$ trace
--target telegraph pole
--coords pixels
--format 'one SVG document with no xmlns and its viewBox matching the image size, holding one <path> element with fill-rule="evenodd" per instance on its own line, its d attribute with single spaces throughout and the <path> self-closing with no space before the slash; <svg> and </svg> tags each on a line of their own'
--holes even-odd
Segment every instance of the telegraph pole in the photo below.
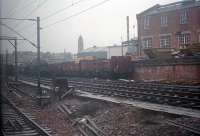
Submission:
<svg viewBox="0 0 200 136">
<path fill-rule="evenodd" d="M 5 66 L 6 78 L 6 85 L 8 82 L 8 50 L 6 50 L 5 62 Z"/>
<path fill-rule="evenodd" d="M 22 19 L 18 18 L 0 18 L 0 20 L 19 20 L 24 21 L 22 20 L 31 21 L 36 21 L 37 25 L 37 42 L 36 44 L 26 38 L 21 34 L 11 27 L 9 27 L 9 26 L 5 24 L 0 22 L 0 25 L 2 25 L 8 29 L 14 32 L 24 40 L 28 41 L 31 45 L 37 48 L 37 72 L 38 82 L 37 80 L 38 93 L 40 101 L 41 104 L 42 89 L 41 91 L 40 83 L 41 85 L 40 80 L 40 17 L 37 17 L 37 19 L 26 19 L 20 18 Z"/>
<path fill-rule="evenodd" d="M 15 47 L 14 45 L 15 51 L 15 80 L 17 83 L 18 79 L 18 61 L 17 48 L 17 38 L 16 40 L 15 38 L 14 43 Z"/>
<path fill-rule="evenodd" d="M 129 16 L 127 16 L 127 41 L 129 47 Z"/>
<path fill-rule="evenodd" d="M 121 35 L 121 53 L 123 57 L 123 40 Z"/>
<path fill-rule="evenodd" d="M 40 104 L 41 102 L 41 94 L 42 96 L 40 85 L 41 84 L 40 81 L 40 17 L 37 17 L 37 67 L 38 81 L 38 93 L 40 97 L 39 100 L 40 98 Z"/>
<path fill-rule="evenodd" d="M 15 58 L 14 56 L 15 62 L 14 61 L 15 65 L 14 68 L 15 66 L 14 74 L 15 72 L 15 80 L 17 83 L 18 79 L 18 74 L 19 76 L 18 69 L 18 46 L 17 41 L 19 40 L 23 40 L 25 39 L 21 39 L 14 37 L 8 37 L 4 36 L 6 37 L 2 36 L 2 38 L 0 35 L 0 40 L 7 40 L 14 48 L 14 54 Z"/>
</svg>

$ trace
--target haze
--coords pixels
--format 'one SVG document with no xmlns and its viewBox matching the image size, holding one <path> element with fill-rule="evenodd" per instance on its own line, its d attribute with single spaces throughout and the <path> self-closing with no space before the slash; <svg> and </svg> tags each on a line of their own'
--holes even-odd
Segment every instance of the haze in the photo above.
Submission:
<svg viewBox="0 0 200 136">
<path fill-rule="evenodd" d="M 41 27 L 45 29 L 41 29 L 41 51 L 58 52 L 63 52 L 65 48 L 66 52 L 76 53 L 79 34 L 83 36 L 84 44 L 84 48 L 95 46 L 107 46 L 115 44 L 120 44 L 121 40 L 126 40 L 126 16 L 130 16 L 130 37 L 137 36 L 137 31 L 136 14 L 139 13 L 156 4 L 165 4 L 178 1 L 176 0 L 145 0 L 141 1 L 137 0 L 110 0 L 99 6 L 81 14 L 73 17 L 65 21 L 52 25 L 51 24 L 57 21 L 65 18 L 75 14 L 94 5 L 103 1 L 104 0 L 83 0 L 79 4 L 75 4 L 69 8 L 50 18 L 44 20 L 42 19 L 58 10 L 70 5 L 80 0 L 1 0 L 2 17 L 29 18 L 36 18 L 37 16 L 41 17 Z M 26 37 L 34 42 L 36 41 L 36 27 L 34 23 L 29 21 L 8 21 L 4 20 L 1 22 L 5 23 L 16 30 L 22 34 Z M 36 51 L 33 47 L 26 42 L 22 41 L 19 41 L 19 51 L 29 50 Z M 12 36 L 17 36 L 16 34 L 1 26 L 2 31 L 3 30 L 1 35 Z M 9 48 L 10 46 L 8 42 L 4 41 L 4 47 Z M 132 27 L 135 26 L 135 29 Z"/>
</svg>

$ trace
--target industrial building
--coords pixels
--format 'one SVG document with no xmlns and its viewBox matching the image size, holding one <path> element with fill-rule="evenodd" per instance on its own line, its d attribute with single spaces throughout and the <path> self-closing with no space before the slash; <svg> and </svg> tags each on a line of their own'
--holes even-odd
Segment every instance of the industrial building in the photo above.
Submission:
<svg viewBox="0 0 200 136">
<path fill-rule="evenodd" d="M 196 43 L 200 42 L 200 1 L 190 0 L 186 0 L 188 1 L 182 1 L 169 4 L 165 5 L 160 5 L 158 4 L 138 14 L 137 15 L 138 31 L 138 35 L 140 54 L 143 54 L 141 50 L 148 48 L 176 48 L 174 49 L 181 48 L 185 48 L 190 45 Z"/>
<path fill-rule="evenodd" d="M 136 55 L 137 53 L 137 49 L 138 45 L 137 40 L 133 40 L 133 39 L 129 41 L 129 44 L 126 40 L 124 43 L 123 41 L 121 45 L 116 45 L 100 47 L 94 46 L 83 50 L 77 54 L 78 58 L 85 57 L 95 57 L 97 59 L 109 59 L 113 56 L 125 56 L 129 54 L 133 54 Z"/>
</svg>

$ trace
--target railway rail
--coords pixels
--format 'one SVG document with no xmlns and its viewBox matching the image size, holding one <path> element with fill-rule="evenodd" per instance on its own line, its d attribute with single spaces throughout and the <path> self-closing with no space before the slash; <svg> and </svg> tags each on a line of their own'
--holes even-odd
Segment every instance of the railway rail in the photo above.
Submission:
<svg viewBox="0 0 200 136">
<path fill-rule="evenodd" d="M 71 78 L 69 80 L 69 85 L 71 85 L 80 90 L 96 94 L 101 94 L 109 96 L 115 96 L 124 98 L 129 99 L 145 101 L 156 103 L 166 104 L 171 105 L 175 105 L 175 106 L 191 108 L 199 109 L 200 101 L 200 95 L 199 86 L 192 86 L 174 85 L 160 84 L 156 83 L 150 84 L 152 83 L 130 82 L 120 81 L 102 80 Z M 200 130 L 196 128 L 190 127 L 192 126 L 182 124 L 171 120 L 167 120 L 166 123 L 173 126 L 178 127 L 198 135 L 200 134 Z M 52 79 L 43 79 L 42 78 L 41 83 L 48 86 L 52 83 Z M 31 82 L 36 82 L 36 80 L 34 79 L 26 79 Z"/>
<path fill-rule="evenodd" d="M 177 127 L 182 128 L 190 132 L 191 132 L 196 135 L 200 135 L 200 130 L 196 128 L 186 125 L 170 120 L 167 120 L 166 123 L 172 126 L 173 126 Z"/>
<path fill-rule="evenodd" d="M 143 101 L 160 104 L 170 105 L 180 107 L 191 108 L 200 110 L 200 86 L 190 86 L 176 85 L 160 84 L 156 83 L 136 82 L 128 82 L 122 81 L 116 80 L 118 81 L 106 80 L 98 80 L 86 79 L 76 78 L 72 78 L 70 79 L 69 80 L 69 85 L 73 86 L 77 89 L 88 92 L 97 94 L 101 94 L 109 96 L 115 96 L 134 100 Z M 43 79 L 42 78 L 41 83 L 45 85 L 49 85 L 53 82 L 52 81 L 51 79 Z M 31 79 L 25 79 L 33 82 L 37 80 Z"/>
<path fill-rule="evenodd" d="M 50 131 L 41 127 L 32 119 L 33 117 L 27 113 L 24 113 L 19 110 L 8 98 L 4 97 L 3 96 L 1 100 L 2 110 L 1 118 L 3 119 L 3 127 L 1 128 L 4 135 L 7 136 L 12 136 L 16 135 L 23 136 L 51 136 L 48 131 Z"/>
<path fill-rule="evenodd" d="M 84 116 L 82 119 L 78 118 L 75 118 L 75 116 L 71 117 L 70 114 L 72 114 L 71 110 L 69 113 L 68 109 L 69 110 L 64 104 L 60 106 L 57 106 L 60 108 L 58 108 L 61 113 L 63 113 L 65 117 L 70 118 L 71 122 L 71 123 L 75 123 L 74 126 L 74 128 L 75 126 L 82 135 L 83 133 L 83 136 L 103 136 L 103 135 L 99 130 L 97 131 L 95 127 L 89 123 L 88 118 L 86 119 Z M 10 89 L 12 89 L 12 93 L 17 93 L 15 94 L 24 96 L 33 97 L 33 99 L 36 97 L 37 93 L 35 93 L 35 96 L 33 92 L 31 92 L 32 95 L 30 96 L 26 91 L 19 88 L 17 88 L 19 87 L 14 85 L 16 84 L 10 84 Z M 36 108 L 34 107 L 38 105 L 36 105 L 32 108 Z M 30 89 L 29 92 L 30 94 Z M 87 120 L 86 122 L 84 121 Z"/>
<path fill-rule="evenodd" d="M 34 99 L 36 96 L 37 92 L 27 91 L 29 92 L 25 91 L 27 90 L 21 89 L 16 85 L 18 84 L 9 83 L 8 85 L 9 89 L 13 91 L 14 92 L 16 92 L 20 94 L 20 95 L 27 96 Z"/>
</svg>

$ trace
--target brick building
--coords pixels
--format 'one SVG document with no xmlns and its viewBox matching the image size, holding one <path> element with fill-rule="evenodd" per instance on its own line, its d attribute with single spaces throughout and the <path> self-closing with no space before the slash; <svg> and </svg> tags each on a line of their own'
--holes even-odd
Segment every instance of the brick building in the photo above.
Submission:
<svg viewBox="0 0 200 136">
<path fill-rule="evenodd" d="M 200 1 L 190 0 L 186 0 L 182 1 L 165 5 L 160 5 L 158 4 L 144 11 L 139 14 L 137 14 L 138 32 L 138 37 L 140 50 L 140 54 L 141 54 L 141 50 L 145 48 L 184 48 L 189 45 L 195 43 L 199 43 L 200 41 Z"/>
</svg>

